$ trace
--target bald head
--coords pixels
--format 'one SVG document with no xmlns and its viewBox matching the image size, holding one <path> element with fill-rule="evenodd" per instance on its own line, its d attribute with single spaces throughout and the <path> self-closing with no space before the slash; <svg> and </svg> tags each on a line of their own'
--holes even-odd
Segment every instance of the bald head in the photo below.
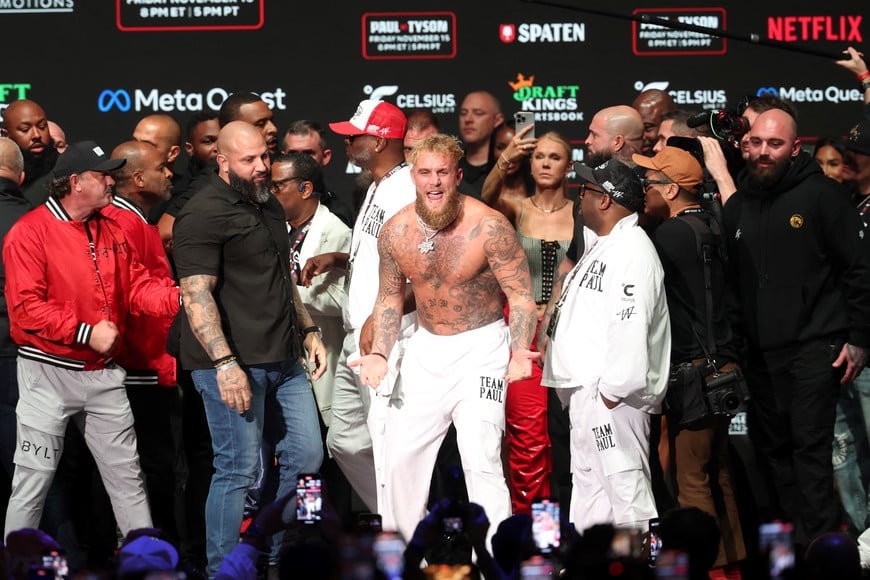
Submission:
<svg viewBox="0 0 870 580">
<path fill-rule="evenodd" d="M 158 149 L 150 143 L 137 141 L 127 141 L 117 146 L 113 151 L 111 157 L 115 159 L 127 159 L 126 163 L 111 175 L 115 181 L 115 192 L 119 195 L 131 199 L 144 210 L 148 210 L 158 203 L 169 199 L 172 185 L 171 181 L 172 173 L 167 166 L 164 157 Z"/>
<path fill-rule="evenodd" d="M 24 178 L 23 167 L 24 169 L 24 162 L 22 152 L 16 143 L 11 139 L 4 137 L 0 137 L 0 177 L 9 179 L 20 185 Z"/>
<path fill-rule="evenodd" d="M 632 106 L 641 116 L 643 124 L 643 152 L 648 154 L 652 151 L 658 139 L 659 126 L 662 122 L 662 114 L 675 110 L 676 106 L 671 95 L 664 91 L 657 89 L 649 89 L 639 94 Z"/>
<path fill-rule="evenodd" d="M 150 143 L 160 151 L 168 165 L 172 165 L 180 152 L 181 128 L 177 121 L 167 114 L 155 114 L 144 117 L 136 126 L 132 135 L 135 140 Z"/>
<path fill-rule="evenodd" d="M 753 123 L 749 134 L 747 168 L 750 178 L 758 188 L 765 189 L 775 187 L 788 171 L 794 158 L 800 153 L 800 142 L 797 136 L 797 124 L 794 118 L 785 111 L 778 109 L 773 109 L 760 114 Z"/>
<path fill-rule="evenodd" d="M 641 151 L 643 124 L 639 113 L 631 107 L 623 105 L 619 105 L 603 109 L 596 114 L 590 124 L 589 135 L 585 141 L 589 158 L 586 165 L 596 166 L 612 158 L 632 166 L 631 155 Z"/>
<path fill-rule="evenodd" d="M 3 118 L 2 135 L 10 138 L 18 145 L 22 152 L 33 157 L 41 157 L 48 148 L 51 142 L 48 123 L 45 112 L 37 103 L 24 99 L 11 103 L 5 110 Z"/>
<path fill-rule="evenodd" d="M 219 176 L 234 189 L 240 192 L 245 198 L 260 204 L 266 203 L 270 196 L 269 188 L 270 158 L 265 138 L 258 128 L 244 121 L 231 121 L 220 130 L 217 142 L 218 153 L 216 159 L 219 169 Z"/>
</svg>

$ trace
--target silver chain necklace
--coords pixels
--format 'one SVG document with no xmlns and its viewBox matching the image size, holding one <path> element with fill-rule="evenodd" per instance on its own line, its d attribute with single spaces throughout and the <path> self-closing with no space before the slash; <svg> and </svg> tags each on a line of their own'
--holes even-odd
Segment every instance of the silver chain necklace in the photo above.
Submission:
<svg viewBox="0 0 870 580">
<path fill-rule="evenodd" d="M 434 229 L 434 230 L 427 225 L 418 214 L 416 217 L 417 221 L 423 232 L 425 237 L 424 241 L 417 245 L 421 254 L 425 254 L 428 253 L 434 249 L 434 243 L 433 239 L 442 229 Z"/>
</svg>

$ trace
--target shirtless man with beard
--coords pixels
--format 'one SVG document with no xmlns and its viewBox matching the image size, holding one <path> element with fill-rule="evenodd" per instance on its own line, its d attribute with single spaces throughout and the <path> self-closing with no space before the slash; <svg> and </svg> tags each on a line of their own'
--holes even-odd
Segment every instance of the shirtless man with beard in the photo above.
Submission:
<svg viewBox="0 0 870 580">
<path fill-rule="evenodd" d="M 417 306 L 419 329 L 409 340 L 401 363 L 401 395 L 393 400 L 386 419 L 384 504 L 381 508 L 385 529 L 397 529 L 408 541 L 425 512 L 430 476 L 440 444 L 451 422 L 455 425 L 470 502 L 482 505 L 491 523 L 490 534 L 512 511 L 501 460 L 505 393 L 508 382 L 530 377 L 532 361 L 539 355 L 529 350 L 537 319 L 527 261 L 513 228 L 502 214 L 456 190 L 463 174 L 458 165 L 463 153 L 454 137 L 436 133 L 417 144 L 409 155 L 417 198 L 414 204 L 406 206 L 385 224 L 379 237 L 380 287 L 373 314 L 374 339 L 371 353 L 360 359 L 361 381 L 376 389 L 387 372 L 386 361 L 399 333 L 405 285 L 410 282 Z M 510 327 L 503 321 L 503 294 L 510 304 Z"/>
</svg>

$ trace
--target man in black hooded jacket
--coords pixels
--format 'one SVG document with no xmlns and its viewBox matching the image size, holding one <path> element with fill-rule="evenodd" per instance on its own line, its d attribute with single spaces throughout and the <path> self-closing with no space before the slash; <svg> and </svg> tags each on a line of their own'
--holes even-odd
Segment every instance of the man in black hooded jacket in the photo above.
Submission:
<svg viewBox="0 0 870 580">
<path fill-rule="evenodd" d="M 795 523 L 795 542 L 804 548 L 815 536 L 838 529 L 838 510 L 834 493 L 831 447 L 836 403 L 841 384 L 852 380 L 864 367 L 866 349 L 870 344 L 870 249 L 854 210 L 835 182 L 826 179 L 813 159 L 800 149 L 795 118 L 777 108 L 760 114 L 751 128 L 747 166 L 738 179 L 738 192 L 724 208 L 725 233 L 729 248 L 730 280 L 737 294 L 748 350 L 745 370 L 752 398 L 749 410 L 749 433 L 776 491 L 783 517 Z"/>
</svg>

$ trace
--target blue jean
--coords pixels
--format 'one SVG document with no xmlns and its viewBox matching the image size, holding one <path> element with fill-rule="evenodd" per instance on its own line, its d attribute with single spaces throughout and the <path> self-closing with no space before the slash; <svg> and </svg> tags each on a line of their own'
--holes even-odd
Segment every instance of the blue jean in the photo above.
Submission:
<svg viewBox="0 0 870 580">
<path fill-rule="evenodd" d="M 202 396 L 212 440 L 215 472 L 212 480 L 206 505 L 206 545 L 209 578 L 215 575 L 222 559 L 238 544 L 246 493 L 258 476 L 260 447 L 265 432 L 278 457 L 280 482 L 277 494 L 281 496 L 294 490 L 298 473 L 318 471 L 322 460 L 322 451 L 316 404 L 304 370 L 297 360 L 245 367 L 252 391 L 251 408 L 243 415 L 231 409 L 221 400 L 216 379 L 216 370 L 193 370 L 192 377 L 196 387 Z M 275 557 L 280 547 L 281 533 L 275 535 L 272 548 Z"/>
<path fill-rule="evenodd" d="M 854 382 L 843 386 L 838 402 L 834 432 L 833 451 L 834 474 L 842 504 L 856 530 L 860 532 L 867 528 L 868 520 L 868 484 L 870 484 L 870 461 L 866 420 L 870 412 L 870 371 L 864 369 Z"/>
</svg>

